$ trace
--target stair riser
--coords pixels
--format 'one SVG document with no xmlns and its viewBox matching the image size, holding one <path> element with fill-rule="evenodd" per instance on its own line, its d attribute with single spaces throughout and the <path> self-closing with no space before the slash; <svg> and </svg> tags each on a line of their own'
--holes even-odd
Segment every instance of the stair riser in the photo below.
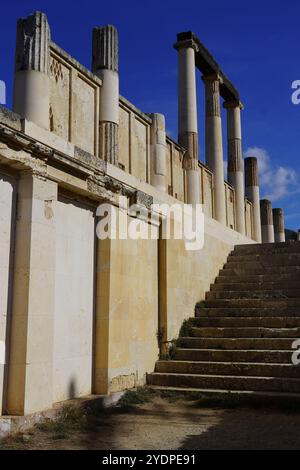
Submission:
<svg viewBox="0 0 300 470">
<path fill-rule="evenodd" d="M 236 276 L 255 275 L 263 275 L 267 274 L 272 275 L 274 272 L 274 266 L 267 266 L 261 267 L 253 266 L 255 267 L 246 266 L 242 263 L 237 263 L 231 265 L 227 264 L 220 270 L 219 274 L 222 275 Z M 297 266 L 276 266 L 276 275 L 287 274 L 292 275 L 299 276 L 299 270 Z"/>
<path fill-rule="evenodd" d="M 175 360 L 190 361 L 199 361 L 222 362 L 250 362 L 273 363 L 279 363 L 292 364 L 291 357 L 292 359 L 292 351 L 254 351 L 246 351 L 236 350 L 232 351 L 226 350 L 191 350 L 178 348 L 175 353 L 174 358 Z"/>
<path fill-rule="evenodd" d="M 215 281 L 216 284 L 226 284 L 228 285 L 240 283 L 247 284 L 257 284 L 261 285 L 264 282 L 266 286 L 270 283 L 274 283 L 283 287 L 288 286 L 292 287 L 290 283 L 300 283 L 300 273 L 283 273 L 279 274 L 275 273 L 269 274 L 249 274 L 245 273 L 237 275 L 233 275 L 232 273 L 227 274 L 227 270 L 222 270 L 218 276 Z"/>
<path fill-rule="evenodd" d="M 279 310 L 286 309 L 290 307 L 299 307 L 299 313 L 300 311 L 300 299 L 214 299 L 212 300 L 210 299 L 205 301 L 205 306 L 209 308 L 261 308 L 273 308 Z"/>
<path fill-rule="evenodd" d="M 235 253 L 238 255 L 243 254 L 266 253 L 296 253 L 300 252 L 300 242 L 296 242 L 289 243 L 291 242 L 284 243 L 262 244 L 240 245 L 236 245 L 233 253 Z"/>
<path fill-rule="evenodd" d="M 271 317 L 289 317 L 294 316 L 295 318 L 300 320 L 300 307 L 280 308 L 267 308 L 258 306 L 258 307 L 233 306 L 232 307 L 228 306 L 219 306 L 222 301 L 208 301 L 205 303 L 213 303 L 218 305 L 216 307 L 196 308 L 196 317 L 227 317 L 256 317 L 260 318 Z"/>
<path fill-rule="evenodd" d="M 299 280 L 283 280 L 279 282 L 269 282 L 265 281 L 257 282 L 237 282 L 237 280 L 230 282 L 225 281 L 216 283 L 211 286 L 211 291 L 215 292 L 216 291 L 224 292 L 225 291 L 276 291 L 289 290 L 291 289 L 298 290 L 298 295 L 300 295 L 300 277 Z"/>
<path fill-rule="evenodd" d="M 266 266 L 267 268 L 274 267 L 287 267 L 291 268 L 296 272 L 300 270 L 300 263 L 298 259 L 294 259 L 293 257 L 281 260 L 271 256 L 260 260 L 251 259 L 247 260 L 239 260 L 235 258 L 230 258 L 226 264 L 224 269 L 230 269 L 241 268 L 242 265 L 245 274 L 248 268 L 253 269 L 264 270 Z"/>
<path fill-rule="evenodd" d="M 223 328 L 228 327 L 241 327 L 276 328 L 300 328 L 300 317 L 274 317 L 276 316 L 239 317 L 235 316 L 229 317 L 222 316 L 218 317 L 212 316 L 214 317 L 197 317 L 194 321 L 194 325 L 202 328 L 209 327 Z"/>
<path fill-rule="evenodd" d="M 292 350 L 292 344 L 295 340 L 292 338 L 285 339 L 281 338 L 256 338 L 252 339 L 244 338 L 192 338 L 182 338 L 178 339 L 180 348 L 197 349 L 223 349 L 236 350 L 245 349 L 250 350 L 254 349 L 267 350 Z"/>
<path fill-rule="evenodd" d="M 162 361 L 158 361 L 155 368 L 155 372 L 164 373 L 192 374 L 221 375 L 227 375 L 271 377 L 276 377 L 299 378 L 300 374 L 299 366 L 278 364 L 268 364 L 220 363 L 212 363 L 208 362 L 202 363 L 192 362 Z"/>
<path fill-rule="evenodd" d="M 201 376 L 185 375 L 179 375 L 157 374 L 154 373 L 149 376 L 148 383 L 154 385 L 173 386 L 216 389 L 235 390 L 269 391 L 286 392 L 290 392 L 295 393 L 300 392 L 300 380 L 283 378 L 285 379 L 275 378 L 263 379 L 252 377 L 244 377 L 210 376 L 205 377 Z"/>
<path fill-rule="evenodd" d="M 300 327 L 291 329 L 283 328 L 262 328 L 264 327 L 256 328 L 237 327 L 231 328 L 210 328 L 204 327 L 200 328 L 194 327 L 192 329 L 191 336 L 195 337 L 204 338 L 300 338 Z"/>
<path fill-rule="evenodd" d="M 298 287 L 297 289 L 265 290 L 250 290 L 240 291 L 236 290 L 226 291 L 219 291 L 217 290 L 206 293 L 206 300 L 219 299 L 223 299 L 227 300 L 232 299 L 266 299 L 270 300 L 275 299 L 283 299 L 287 298 L 292 299 L 298 299 L 300 295 L 300 290 Z"/>
<path fill-rule="evenodd" d="M 242 263 L 250 261 L 252 262 L 255 261 L 261 263 L 265 263 L 269 265 L 269 262 L 278 264 L 281 266 L 287 263 L 291 262 L 291 265 L 300 265 L 300 252 L 296 253 L 276 253 L 264 254 L 262 253 L 258 254 L 252 253 L 254 254 L 243 254 L 231 253 L 228 257 L 228 262 L 237 262 Z"/>
</svg>

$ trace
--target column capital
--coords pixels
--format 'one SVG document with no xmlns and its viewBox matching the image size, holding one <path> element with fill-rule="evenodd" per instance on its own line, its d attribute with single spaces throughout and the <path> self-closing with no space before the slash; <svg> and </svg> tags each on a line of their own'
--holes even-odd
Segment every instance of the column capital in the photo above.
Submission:
<svg viewBox="0 0 300 470">
<path fill-rule="evenodd" d="M 192 39 L 187 39 L 176 42 L 173 46 L 177 51 L 181 49 L 192 48 L 196 52 L 200 51 L 199 50 L 199 48 L 195 41 L 191 38 Z"/>
<path fill-rule="evenodd" d="M 203 81 L 205 84 L 209 84 L 218 83 L 219 85 L 223 83 L 223 79 L 219 73 L 213 73 L 215 74 L 208 75 L 204 75 L 201 77 Z"/>
<path fill-rule="evenodd" d="M 244 108 L 244 107 L 243 103 L 239 100 L 228 100 L 230 101 L 226 101 L 223 103 L 223 107 L 226 109 L 231 109 L 240 108 L 242 111 Z"/>
</svg>

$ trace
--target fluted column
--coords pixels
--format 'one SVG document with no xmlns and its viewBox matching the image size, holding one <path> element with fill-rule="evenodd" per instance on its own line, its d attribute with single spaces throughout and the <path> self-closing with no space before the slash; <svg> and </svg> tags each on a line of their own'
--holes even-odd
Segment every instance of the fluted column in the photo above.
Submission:
<svg viewBox="0 0 300 470">
<path fill-rule="evenodd" d="M 227 119 L 228 167 L 228 182 L 234 187 L 235 191 L 236 224 L 236 230 L 243 235 L 245 234 L 245 203 L 243 167 L 242 153 L 241 128 L 241 117 L 240 112 L 243 107 L 240 101 L 226 101 L 223 107 L 227 109 Z"/>
<path fill-rule="evenodd" d="M 257 158 L 253 157 L 249 157 L 244 159 L 245 175 L 245 193 L 247 198 L 252 204 L 252 209 L 253 219 L 252 223 L 253 229 L 253 239 L 260 243 L 262 242 L 261 229 L 260 201 L 259 187 L 258 170 L 258 165 Z"/>
<path fill-rule="evenodd" d="M 214 212 L 216 220 L 226 226 L 226 212 L 225 195 L 224 178 L 223 155 L 222 133 L 222 129 L 220 105 L 220 84 L 221 78 L 217 75 L 203 77 L 205 85 L 206 113 L 206 165 L 212 170 L 214 177 Z"/>
<path fill-rule="evenodd" d="M 264 199 L 260 201 L 261 219 L 262 242 L 265 243 L 273 243 L 274 241 L 274 229 L 273 220 L 272 205 L 271 201 L 267 200 L 268 199 Z"/>
<path fill-rule="evenodd" d="M 198 136 L 197 113 L 196 87 L 195 66 L 195 51 L 198 48 L 192 39 L 177 42 L 174 46 L 178 51 L 178 138 L 179 142 L 186 150 L 183 164 L 186 171 L 187 202 L 191 204 L 200 203 L 200 182 L 198 166 Z"/>
<path fill-rule="evenodd" d="M 273 212 L 274 233 L 275 242 L 285 242 L 285 237 L 284 220 L 284 216 L 283 209 L 281 208 L 275 208 L 274 207 Z"/>
<path fill-rule="evenodd" d="M 166 153 L 166 141 L 165 122 L 165 118 L 163 114 L 155 113 L 151 115 L 152 120 L 151 131 L 151 139 L 150 137 L 151 145 L 151 162 L 150 181 L 153 186 L 162 191 L 167 192 L 167 176 Z"/>
<path fill-rule="evenodd" d="M 40 12 L 36 12 L 24 19 L 18 20 L 17 27 L 14 85 L 13 110 L 24 118 L 46 129 L 49 129 L 49 58 L 50 30 L 46 15 Z"/>
<path fill-rule="evenodd" d="M 93 43 L 92 70 L 103 82 L 101 90 L 100 101 L 100 114 L 99 118 L 100 124 L 100 158 L 113 164 L 118 165 L 118 137 L 119 115 L 119 85 L 118 62 L 118 33 L 116 28 L 112 25 L 108 25 L 103 27 L 98 27 L 93 29 Z"/>
</svg>

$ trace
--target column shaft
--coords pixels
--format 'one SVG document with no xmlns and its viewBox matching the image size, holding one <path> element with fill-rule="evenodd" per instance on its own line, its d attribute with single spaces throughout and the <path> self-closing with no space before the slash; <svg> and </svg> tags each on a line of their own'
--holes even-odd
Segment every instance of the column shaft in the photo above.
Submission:
<svg viewBox="0 0 300 470">
<path fill-rule="evenodd" d="M 273 212 L 274 232 L 275 242 L 285 242 L 284 218 L 284 216 L 283 209 L 279 208 L 275 208 L 274 207 Z"/>
<path fill-rule="evenodd" d="M 92 69 L 95 74 L 102 80 L 102 84 L 100 100 L 100 114 L 99 118 L 100 124 L 100 157 L 106 161 L 115 165 L 118 165 L 118 137 L 119 115 L 119 85 L 118 62 L 118 34 L 116 28 L 110 24 L 104 27 L 94 28 L 93 33 L 93 46 Z"/>
<path fill-rule="evenodd" d="M 245 170 L 245 193 L 247 198 L 252 204 L 252 221 L 253 233 L 252 238 L 261 244 L 262 239 L 261 234 L 261 225 L 260 202 L 259 186 L 258 173 L 258 168 L 257 159 L 254 157 L 249 157 L 244 160 Z"/>
<path fill-rule="evenodd" d="M 46 15 L 43 13 L 38 12 L 24 19 L 19 20 L 17 26 L 17 32 L 15 64 L 13 110 L 24 118 L 46 129 L 49 129 L 49 60 L 50 30 Z"/>
<path fill-rule="evenodd" d="M 150 178 L 151 184 L 160 190 L 166 192 L 167 190 L 167 175 L 166 152 L 166 142 L 165 121 L 165 117 L 161 114 L 156 113 L 151 115 L 152 120 L 151 131 L 151 171 Z"/>
<path fill-rule="evenodd" d="M 241 126 L 241 120 L 240 111 L 242 107 L 242 103 L 234 101 L 236 102 L 227 102 L 223 105 L 227 110 L 227 127 L 228 149 L 228 182 L 234 187 L 235 191 L 236 219 L 236 229 L 240 234 L 245 234 L 245 203 L 243 166 L 242 157 Z"/>
<path fill-rule="evenodd" d="M 225 195 L 224 178 L 223 155 L 222 132 L 222 128 L 220 106 L 220 78 L 217 76 L 211 76 L 209 77 L 204 77 L 205 88 L 206 106 L 206 163 L 213 173 L 214 181 L 214 212 L 216 220 L 226 226 L 226 210 Z"/>
<path fill-rule="evenodd" d="M 273 243 L 274 241 L 274 229 L 273 220 L 272 205 L 271 201 L 264 199 L 260 201 L 261 219 L 262 241 L 262 243 Z"/>
<path fill-rule="evenodd" d="M 193 40 L 186 40 L 177 42 L 174 47 L 178 50 L 178 136 L 179 142 L 186 150 L 184 158 L 183 166 L 186 172 L 187 202 L 191 204 L 200 203 L 200 180 L 198 166 L 198 136 L 197 113 L 196 87 L 195 66 L 195 52 L 196 46 Z"/>
</svg>

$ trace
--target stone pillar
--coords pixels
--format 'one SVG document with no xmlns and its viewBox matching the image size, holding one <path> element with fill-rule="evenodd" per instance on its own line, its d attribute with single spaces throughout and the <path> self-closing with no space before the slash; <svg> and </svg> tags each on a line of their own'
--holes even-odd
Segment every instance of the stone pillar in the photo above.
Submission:
<svg viewBox="0 0 300 470">
<path fill-rule="evenodd" d="M 274 208 L 273 210 L 273 214 L 274 232 L 275 242 L 285 242 L 285 237 L 284 220 L 284 216 L 283 209 L 279 208 Z"/>
<path fill-rule="evenodd" d="M 100 114 L 99 118 L 100 124 L 100 158 L 114 165 L 118 165 L 118 137 L 119 115 L 119 85 L 118 62 L 118 33 L 116 28 L 112 25 L 108 25 L 103 27 L 98 27 L 93 29 L 92 64 L 92 70 L 102 81 L 102 85 L 100 97 Z"/>
<path fill-rule="evenodd" d="M 55 205 L 57 198 L 57 184 L 51 181 L 46 181 L 42 178 L 29 172 L 23 172 L 18 182 L 17 213 L 14 270 L 12 316 L 8 375 L 7 414 L 24 415 L 52 407 L 53 347 L 55 288 L 55 260 L 56 256 L 55 239 L 56 235 L 55 220 Z"/>
<path fill-rule="evenodd" d="M 253 157 L 249 157 L 244 159 L 245 171 L 245 193 L 247 198 L 252 204 L 252 209 L 253 219 L 252 223 L 253 231 L 253 239 L 260 243 L 261 243 L 262 239 L 261 234 L 261 225 L 260 202 L 259 186 L 258 173 L 258 165 L 257 158 Z"/>
<path fill-rule="evenodd" d="M 300 241 L 300 230 L 298 230 L 297 235 L 297 241 Z"/>
<path fill-rule="evenodd" d="M 272 205 L 271 201 L 267 200 L 268 199 L 264 199 L 260 201 L 261 223 L 262 239 L 262 243 L 273 243 L 274 241 L 274 229 L 273 220 Z"/>
<path fill-rule="evenodd" d="M 214 211 L 215 219 L 224 225 L 226 225 L 226 208 L 225 195 L 224 176 L 223 157 L 222 128 L 220 106 L 220 77 L 217 75 L 203 77 L 205 85 L 206 113 L 206 119 L 205 123 L 206 129 L 205 137 L 206 141 L 206 164 L 213 171 L 214 185 Z"/>
<path fill-rule="evenodd" d="M 151 166 L 150 181 L 153 186 L 162 191 L 167 192 L 167 176 L 166 153 L 166 142 L 165 121 L 165 117 L 161 114 L 156 113 L 151 115 L 152 120 L 151 131 Z"/>
<path fill-rule="evenodd" d="M 227 109 L 227 127 L 228 149 L 228 182 L 234 187 L 235 191 L 236 224 L 236 230 L 243 235 L 245 234 L 245 203 L 244 184 L 241 137 L 241 119 L 240 112 L 243 107 L 240 101 L 226 101 L 223 107 Z"/>
<path fill-rule="evenodd" d="M 49 58 L 50 30 L 46 15 L 40 12 L 37 12 L 25 19 L 19 19 L 17 26 L 17 30 L 14 86 L 13 111 L 21 115 L 21 117 L 33 122 L 43 128 L 49 129 L 50 118 L 49 117 Z"/>
<path fill-rule="evenodd" d="M 195 66 L 195 51 L 197 47 L 193 39 L 188 39 L 177 42 L 174 47 L 178 52 L 178 138 L 179 142 L 186 150 L 184 158 L 183 166 L 186 171 L 187 202 L 191 204 L 200 203 L 200 181 L 198 165 L 198 136 L 197 113 L 196 87 Z"/>
</svg>

